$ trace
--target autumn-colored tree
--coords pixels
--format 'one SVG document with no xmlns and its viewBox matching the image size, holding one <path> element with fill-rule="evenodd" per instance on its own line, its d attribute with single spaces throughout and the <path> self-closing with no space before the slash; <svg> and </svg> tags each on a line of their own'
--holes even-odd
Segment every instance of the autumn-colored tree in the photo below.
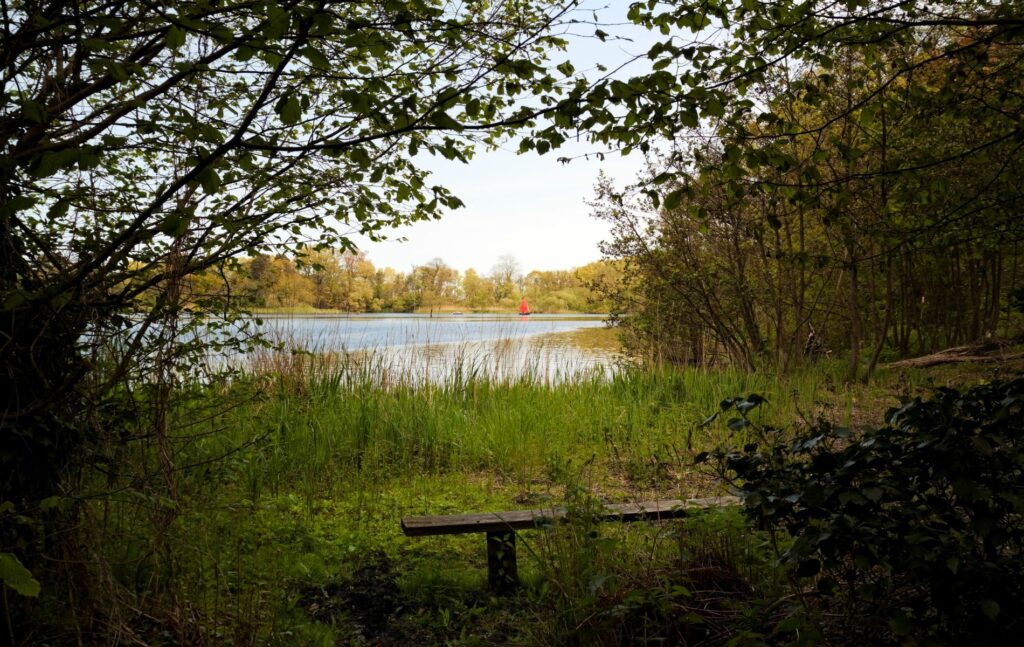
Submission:
<svg viewBox="0 0 1024 647">
<path fill-rule="evenodd" d="M 439 306 L 454 303 L 460 299 L 459 288 L 459 275 L 458 271 L 450 267 L 441 258 L 435 258 L 424 265 L 415 267 L 410 275 L 411 283 L 418 299 L 418 307 L 428 310 L 432 314 Z"/>
<path fill-rule="evenodd" d="M 490 278 L 482 277 L 473 268 L 469 268 L 464 273 L 462 279 L 462 292 L 463 298 L 462 302 L 467 308 L 480 309 L 490 307 L 494 304 L 493 297 L 494 299 L 495 288 Z"/>
</svg>

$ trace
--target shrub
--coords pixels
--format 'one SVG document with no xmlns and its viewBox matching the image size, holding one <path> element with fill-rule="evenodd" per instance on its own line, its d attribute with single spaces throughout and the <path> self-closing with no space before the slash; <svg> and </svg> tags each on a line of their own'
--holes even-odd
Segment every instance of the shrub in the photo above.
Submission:
<svg viewBox="0 0 1024 647">
<path fill-rule="evenodd" d="M 822 421 L 793 440 L 785 441 L 779 430 L 759 427 L 747 421 L 746 413 L 761 401 L 756 398 L 723 402 L 723 411 L 735 406 L 741 415 L 730 426 L 751 428 L 759 439 L 737 451 L 719 451 L 699 456 L 741 489 L 747 515 L 769 530 L 786 529 L 793 542 L 779 554 L 782 561 L 793 565 L 793 579 L 807 605 L 819 600 L 828 616 L 840 619 L 831 629 L 848 642 L 910 641 L 916 643 L 1009 644 L 1018 642 L 1024 596 L 1024 414 L 1024 379 L 979 386 L 965 392 L 940 388 L 930 400 L 914 399 L 887 413 L 885 427 L 857 432 Z"/>
</svg>

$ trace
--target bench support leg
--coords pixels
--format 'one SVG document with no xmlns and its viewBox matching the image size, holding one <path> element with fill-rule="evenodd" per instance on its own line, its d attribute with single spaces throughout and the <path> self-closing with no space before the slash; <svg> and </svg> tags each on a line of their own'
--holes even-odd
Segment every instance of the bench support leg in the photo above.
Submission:
<svg viewBox="0 0 1024 647">
<path fill-rule="evenodd" d="M 518 583 L 516 556 L 515 533 L 508 530 L 508 532 L 487 532 L 486 536 L 488 567 L 488 579 L 491 589 L 499 593 L 506 593 L 514 589 Z"/>
</svg>

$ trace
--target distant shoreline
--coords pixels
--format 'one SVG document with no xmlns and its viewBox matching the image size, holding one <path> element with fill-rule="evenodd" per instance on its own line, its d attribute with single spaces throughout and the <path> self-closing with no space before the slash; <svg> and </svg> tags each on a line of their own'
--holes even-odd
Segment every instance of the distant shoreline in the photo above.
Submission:
<svg viewBox="0 0 1024 647">
<path fill-rule="evenodd" d="M 499 308 L 471 308 L 443 307 L 432 310 L 420 308 L 412 311 L 350 311 L 338 309 L 321 309 L 309 307 L 296 307 L 292 308 L 251 308 L 250 312 L 257 315 L 319 314 L 342 315 L 361 315 L 365 314 L 378 315 L 394 315 L 413 314 L 426 315 L 433 314 L 442 316 L 460 314 L 472 315 L 477 314 L 504 314 L 520 316 L 518 311 Z M 535 311 L 530 312 L 531 315 L 600 315 L 606 316 L 610 313 L 572 310 Z"/>
</svg>

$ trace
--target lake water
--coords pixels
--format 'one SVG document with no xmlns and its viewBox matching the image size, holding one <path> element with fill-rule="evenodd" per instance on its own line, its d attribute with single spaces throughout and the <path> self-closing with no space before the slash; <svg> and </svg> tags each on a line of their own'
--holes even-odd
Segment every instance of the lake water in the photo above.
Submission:
<svg viewBox="0 0 1024 647">
<path fill-rule="evenodd" d="M 343 354 L 372 359 L 375 369 L 404 381 L 443 380 L 453 375 L 478 375 L 505 380 L 527 377 L 555 382 L 584 373 L 614 371 L 622 357 L 615 332 L 607 328 L 606 317 L 599 315 L 533 315 L 527 316 L 488 314 L 440 315 L 400 314 L 364 314 L 342 315 L 317 314 L 313 315 L 261 315 L 261 328 L 270 338 L 317 353 Z"/>
</svg>

